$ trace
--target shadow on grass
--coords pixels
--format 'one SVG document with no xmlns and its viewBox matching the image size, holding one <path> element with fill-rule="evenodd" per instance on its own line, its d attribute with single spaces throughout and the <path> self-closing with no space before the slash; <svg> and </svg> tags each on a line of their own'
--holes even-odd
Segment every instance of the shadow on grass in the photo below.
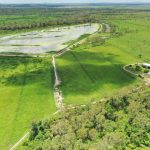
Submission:
<svg viewBox="0 0 150 150">
<path fill-rule="evenodd" d="M 62 82 L 62 89 L 66 91 L 70 94 L 70 93 L 75 94 L 87 94 L 90 92 L 92 92 L 98 89 L 102 89 L 104 87 L 108 85 L 111 85 L 115 87 L 121 88 L 121 87 L 129 85 L 135 81 L 135 78 L 133 78 L 127 74 L 122 70 L 122 66 L 121 64 L 107 65 L 100 65 L 84 64 L 83 67 L 85 68 L 77 68 L 80 66 L 76 65 L 68 65 L 59 68 L 59 74 L 61 78 Z M 86 73 L 85 71 L 86 69 Z M 88 75 L 87 73 L 88 71 Z"/>
<path fill-rule="evenodd" d="M 0 56 L 0 68 L 1 70 L 6 69 L 14 69 L 18 67 L 19 65 L 24 64 L 22 65 L 27 65 L 31 63 L 36 63 L 34 64 L 41 63 L 42 61 L 42 59 L 38 58 L 33 58 L 28 56 L 26 57 L 21 58 L 23 57 L 11 57 L 7 56 L 3 57 L 5 56 Z"/>
<path fill-rule="evenodd" d="M 50 69 L 48 68 L 44 68 L 46 69 L 40 69 L 33 71 L 31 71 L 25 70 L 25 72 L 20 74 L 13 75 L 9 77 L 4 79 L 3 84 L 7 86 L 11 85 L 16 86 L 20 86 L 24 85 L 24 83 L 27 85 L 35 84 L 37 83 L 42 85 L 46 87 L 46 88 L 50 88 L 51 86 L 51 82 L 50 84 L 51 80 L 50 81 L 52 74 L 50 74 Z M 23 82 L 24 81 L 26 82 Z"/>
<path fill-rule="evenodd" d="M 67 53 L 58 58 L 58 59 L 63 60 L 71 61 L 72 62 L 76 61 L 77 62 L 84 62 L 82 63 L 89 61 L 90 61 L 90 63 L 96 62 L 99 63 L 112 62 L 116 62 L 120 63 L 117 59 L 118 56 L 120 56 L 112 53 L 103 52 L 105 53 L 101 52 L 91 51 L 93 50 L 89 51 L 83 50 L 81 51 L 77 50 L 77 51 L 72 50 Z"/>
<path fill-rule="evenodd" d="M 80 51 L 82 52 L 76 51 L 70 51 L 70 52 L 64 55 L 64 56 L 58 59 L 63 60 L 61 61 L 65 60 L 69 61 L 69 63 L 63 64 L 59 64 L 58 71 L 62 81 L 62 89 L 65 93 L 66 95 L 69 94 L 88 94 L 104 87 L 109 86 L 113 88 L 119 88 L 130 85 L 130 84 L 134 83 L 136 79 L 126 74 L 122 68 L 125 65 L 116 57 L 120 56 L 115 54 L 106 52 L 104 53 L 98 52 Z"/>
<path fill-rule="evenodd" d="M 51 86 L 52 71 L 50 71 L 51 67 L 50 66 L 50 62 L 44 59 L 40 58 L 29 58 L 11 57 L 0 57 L 0 68 L 3 72 L 3 69 L 9 76 L 10 77 L 5 76 L 5 74 L 1 76 L 0 77 L 0 82 L 4 85 L 8 86 L 10 85 L 17 86 L 21 86 L 25 84 L 27 84 L 25 85 L 37 83 L 41 84 L 45 84 L 42 86 L 47 86 L 48 89 L 50 85 Z M 11 76 L 11 71 L 13 71 L 13 73 Z M 10 71 L 10 75 L 9 74 Z M 47 82 L 49 83 L 46 83 Z"/>
</svg>

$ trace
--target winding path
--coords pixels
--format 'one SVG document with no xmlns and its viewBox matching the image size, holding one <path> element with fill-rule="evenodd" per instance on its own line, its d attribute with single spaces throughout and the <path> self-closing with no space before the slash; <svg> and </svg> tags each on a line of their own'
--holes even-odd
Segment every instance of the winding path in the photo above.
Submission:
<svg viewBox="0 0 150 150">
<path fill-rule="evenodd" d="M 61 81 L 59 80 L 57 71 L 56 66 L 55 57 L 53 54 L 52 59 L 52 63 L 54 71 L 55 80 L 54 85 L 54 97 L 56 106 L 58 110 L 62 111 L 64 109 L 63 100 L 62 92 L 59 87 L 61 83 Z"/>
<path fill-rule="evenodd" d="M 135 77 L 140 77 L 145 83 L 145 85 L 150 85 L 150 77 L 147 77 L 143 75 L 137 74 L 127 69 L 127 67 L 130 65 L 125 65 L 123 68 L 123 70 L 132 75 Z M 134 64 L 129 64 L 132 65 L 136 65 Z M 140 63 L 139 62 L 139 64 L 140 64 Z"/>
<path fill-rule="evenodd" d="M 105 31 L 106 33 L 110 33 L 111 29 L 110 25 L 106 24 L 105 23 L 106 30 Z"/>
<path fill-rule="evenodd" d="M 29 136 L 29 132 L 27 132 L 17 143 L 10 148 L 10 150 L 13 150 L 17 147 Z"/>
<path fill-rule="evenodd" d="M 83 43 L 87 37 L 83 39 L 78 41 L 75 43 L 69 46 L 58 52 L 52 56 L 52 63 L 54 71 L 55 80 L 54 85 L 54 97 L 56 106 L 58 110 L 59 111 L 63 111 L 64 109 L 63 98 L 64 100 L 63 95 L 61 89 L 59 88 L 61 84 L 61 82 L 58 76 L 56 64 L 55 58 L 58 57 L 59 57 L 66 53 L 66 52 L 72 50 L 70 49 L 74 47 L 72 46 L 76 46 Z M 103 27 L 101 23 L 100 26 L 98 30 L 92 34 L 88 36 L 91 36 L 100 31 L 102 31 Z"/>
<path fill-rule="evenodd" d="M 62 91 L 61 91 L 59 87 L 61 84 L 61 82 L 58 75 L 56 64 L 55 58 L 60 56 L 64 54 L 68 51 L 74 46 L 76 46 L 83 43 L 86 38 L 83 39 L 65 48 L 52 56 L 52 62 L 54 73 L 55 78 L 54 85 L 54 93 L 55 103 L 58 110 L 54 113 L 51 115 L 55 115 L 60 112 L 64 110 L 63 97 Z M 5 54 L 0 54 L 0 56 L 3 56 L 8 57 L 6 56 L 15 57 L 40 57 L 44 58 L 45 57 L 50 57 L 48 56 L 42 55 L 44 56 L 36 55 L 31 55 L 33 56 L 25 55 L 19 55 L 7 54 L 9 55 Z M 10 150 L 14 150 L 17 147 L 29 136 L 29 132 L 27 132 L 15 145 L 10 148 Z M 88 36 L 91 36 L 100 31 L 102 31 L 103 26 L 101 25 L 103 24 L 100 24 L 100 27 L 97 31 L 90 35 Z M 81 107 L 85 107 L 87 105 L 81 105 Z M 72 107 L 69 109 L 73 109 L 76 107 Z M 95 103 L 94 101 L 93 104 Z"/>
</svg>

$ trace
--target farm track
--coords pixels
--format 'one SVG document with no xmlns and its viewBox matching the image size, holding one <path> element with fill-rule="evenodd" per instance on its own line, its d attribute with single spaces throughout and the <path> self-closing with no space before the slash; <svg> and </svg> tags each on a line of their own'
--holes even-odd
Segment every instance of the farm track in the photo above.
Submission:
<svg viewBox="0 0 150 150">
<path fill-rule="evenodd" d="M 10 150 L 15 150 L 15 148 L 16 148 L 28 137 L 29 137 L 30 132 L 27 132 L 17 143 L 10 148 Z M 60 111 L 56 111 L 56 112 L 52 114 L 52 116 L 58 114 L 59 112 Z"/>
<path fill-rule="evenodd" d="M 105 31 L 106 33 L 110 33 L 111 29 L 109 25 L 107 24 L 105 24 L 106 30 Z"/>
<path fill-rule="evenodd" d="M 132 75 L 135 77 L 136 77 L 138 76 L 139 75 L 132 72 L 125 68 L 129 66 L 129 65 L 125 65 L 123 68 L 123 70 Z M 135 65 L 133 64 L 132 64 L 131 65 Z"/>
<path fill-rule="evenodd" d="M 54 89 L 54 95 L 56 106 L 58 109 L 59 110 L 54 113 L 51 115 L 55 115 L 57 114 L 63 110 L 64 110 L 63 97 L 62 93 L 59 87 L 61 84 L 61 82 L 58 76 L 56 64 L 55 58 L 58 57 L 62 56 L 64 54 L 68 51 L 70 51 L 70 49 L 74 46 L 81 44 L 82 44 L 82 42 L 87 38 L 83 39 L 65 48 L 52 56 L 52 63 L 54 71 L 55 76 Z M 38 58 L 50 57 L 48 56 L 32 55 L 33 56 L 24 55 L 20 55 L 0 54 L 0 56 L 9 57 L 33 57 L 37 58 L 40 57 Z M 27 132 L 15 145 L 10 148 L 10 150 L 14 150 L 16 148 L 29 136 L 29 132 Z M 100 23 L 100 28 L 98 29 L 99 30 L 90 35 L 91 36 L 95 34 L 100 31 L 102 31 L 102 27 L 103 28 L 101 24 Z M 67 109 L 72 109 L 77 108 L 73 106 Z M 87 105 L 81 105 L 81 107 L 85 107 Z M 87 71 L 85 69 L 84 69 L 85 71 L 86 73 Z M 82 68 L 84 68 L 82 65 L 81 69 Z M 90 80 L 93 82 L 93 79 Z M 93 104 L 95 103 L 97 102 L 93 102 Z"/>
<path fill-rule="evenodd" d="M 59 88 L 59 86 L 61 83 L 61 81 L 59 79 L 56 67 L 55 57 L 53 55 L 52 58 L 52 63 L 54 71 L 55 80 L 54 85 L 54 97 L 56 106 L 58 110 L 62 111 L 64 107 L 63 103 L 63 99 L 62 92 Z"/>
<path fill-rule="evenodd" d="M 68 51 L 70 51 L 73 46 L 78 46 L 76 45 L 82 44 L 82 43 L 87 37 L 84 39 L 80 40 L 73 44 L 65 48 L 52 56 L 52 63 L 54 71 L 55 76 L 54 91 L 54 96 L 57 109 L 58 107 L 58 111 L 60 111 L 64 110 L 63 98 L 64 100 L 62 92 L 59 87 L 60 87 L 61 83 L 61 82 L 58 76 L 56 64 L 55 58 L 59 57 L 66 53 Z M 94 80 L 93 79 L 89 74 L 85 68 L 79 61 L 75 55 L 73 53 L 74 58 L 78 61 L 76 62 L 79 62 L 80 66 L 85 73 L 89 78 L 92 83 L 94 83 Z M 100 23 L 100 26 L 98 30 L 89 36 L 91 36 L 95 34 L 100 31 L 102 31 L 103 26 Z"/>
<path fill-rule="evenodd" d="M 12 148 L 11 146 L 10 150 L 14 150 L 16 148 L 29 136 L 29 132 L 28 132 L 15 144 Z"/>
<path fill-rule="evenodd" d="M 125 68 L 129 66 L 130 65 L 125 65 L 123 68 L 123 70 L 135 77 L 138 77 L 144 81 L 145 85 L 150 85 L 150 78 L 148 77 L 142 76 L 138 74 L 132 72 Z M 130 64 L 133 65 L 135 64 Z"/>
</svg>

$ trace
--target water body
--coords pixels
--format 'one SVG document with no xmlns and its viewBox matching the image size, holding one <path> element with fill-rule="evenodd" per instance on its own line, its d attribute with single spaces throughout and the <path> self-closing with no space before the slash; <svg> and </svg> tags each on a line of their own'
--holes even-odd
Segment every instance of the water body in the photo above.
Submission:
<svg viewBox="0 0 150 150">
<path fill-rule="evenodd" d="M 81 25 L 66 27 L 56 28 L 38 31 L 31 32 L 9 36 L 1 37 L 0 40 L 0 53 L 14 52 L 21 53 L 25 53 L 40 54 L 52 51 L 58 51 L 68 46 L 63 44 L 69 41 L 77 39 L 78 38 L 82 35 L 87 34 L 91 34 L 97 31 L 99 27 L 99 25 L 97 24 L 87 24 L 85 25 Z"/>
</svg>

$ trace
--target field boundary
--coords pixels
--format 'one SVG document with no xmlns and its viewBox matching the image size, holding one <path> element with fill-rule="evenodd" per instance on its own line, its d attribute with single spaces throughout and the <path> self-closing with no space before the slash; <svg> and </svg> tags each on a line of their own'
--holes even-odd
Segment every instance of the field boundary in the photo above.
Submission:
<svg viewBox="0 0 150 150">
<path fill-rule="evenodd" d="M 55 58 L 59 57 L 66 53 L 66 52 L 72 50 L 70 49 L 74 47 L 72 46 L 76 46 L 80 44 L 86 39 L 88 38 L 86 37 L 78 41 L 77 42 L 70 45 L 56 53 L 57 54 L 52 55 L 52 63 L 55 76 L 54 89 L 54 97 L 56 105 L 56 108 L 57 106 L 58 110 L 63 111 L 64 109 L 63 98 L 64 100 L 62 92 L 59 87 L 61 84 L 60 78 L 57 76 L 59 76 L 57 72 L 56 62 Z M 94 81 L 87 72 L 80 62 L 78 61 L 80 65 L 80 66 L 89 78 L 92 83 L 94 82 Z M 88 37 L 93 35 L 101 31 L 102 31 L 103 27 L 103 25 L 101 24 L 99 24 L 99 27 L 97 31 L 92 34 L 91 33 Z M 76 56 L 75 56 L 72 54 L 76 59 L 77 59 Z"/>
<path fill-rule="evenodd" d="M 125 65 L 123 68 L 123 70 L 132 75 L 135 77 L 138 77 L 145 82 L 146 85 L 149 85 L 150 83 L 150 78 L 145 76 L 146 75 L 142 75 L 134 73 L 131 71 L 130 71 L 127 69 L 125 68 L 128 67 L 130 65 L 136 65 L 134 64 L 127 64 L 129 65 Z M 141 64 L 143 63 L 139 63 L 137 64 Z"/>
<path fill-rule="evenodd" d="M 29 136 L 30 132 L 29 130 L 21 139 L 12 146 L 9 150 L 13 150 L 19 146 L 28 136 Z M 56 113 L 51 114 L 51 116 L 53 116 L 59 113 L 59 111 L 54 112 Z"/>
<path fill-rule="evenodd" d="M 13 54 L 0 54 L 0 57 L 27 57 L 31 58 L 29 57 L 36 58 L 45 58 L 50 56 L 42 55 L 28 55 L 20 54 L 22 55 L 18 54 L 19 55 Z"/>
<path fill-rule="evenodd" d="M 10 148 L 10 150 L 13 150 L 17 147 L 29 136 L 29 132 L 27 132 L 17 143 Z"/>
<path fill-rule="evenodd" d="M 130 71 L 127 69 L 125 68 L 129 66 L 129 65 L 125 65 L 123 68 L 123 70 L 132 75 L 136 77 L 140 76 L 139 75 Z M 135 64 L 130 64 L 130 65 L 134 65 Z"/>
<path fill-rule="evenodd" d="M 57 103 L 56 105 L 58 109 L 58 111 L 56 111 L 56 112 L 52 114 L 52 116 L 57 114 L 61 112 L 62 111 L 64 107 L 63 103 L 62 99 L 63 101 L 63 96 L 61 90 L 60 91 L 59 86 L 61 85 L 60 78 L 59 80 L 57 70 L 55 58 L 58 57 L 62 56 L 64 54 L 68 51 L 70 51 L 72 47 L 82 43 L 87 37 L 83 39 L 71 45 L 70 45 L 56 53 L 57 54 L 52 55 L 52 63 L 55 75 L 54 90 L 54 94 L 55 102 Z M 19 55 L 7 54 L 9 55 L 5 54 L 0 54 L 0 56 L 9 57 L 32 57 L 39 58 L 37 57 L 41 58 L 48 57 L 50 56 L 33 55 Z M 28 137 L 30 132 L 27 132 L 19 141 L 10 148 L 10 150 L 14 150 L 16 148 Z M 91 36 L 95 34 L 100 31 L 102 31 L 103 27 L 101 23 L 100 26 L 98 30 L 92 34 L 88 35 Z M 68 108 L 68 109 L 72 109 L 77 108 L 73 106 L 73 107 Z M 85 107 L 87 105 L 81 105 L 81 107 Z M 97 102 L 93 102 L 93 104 L 95 103 Z"/>
<path fill-rule="evenodd" d="M 71 53 L 72 55 L 79 64 L 81 68 L 86 75 L 93 84 L 95 81 L 90 75 L 83 65 L 82 65 L 76 56 L 72 51 Z"/>
</svg>

